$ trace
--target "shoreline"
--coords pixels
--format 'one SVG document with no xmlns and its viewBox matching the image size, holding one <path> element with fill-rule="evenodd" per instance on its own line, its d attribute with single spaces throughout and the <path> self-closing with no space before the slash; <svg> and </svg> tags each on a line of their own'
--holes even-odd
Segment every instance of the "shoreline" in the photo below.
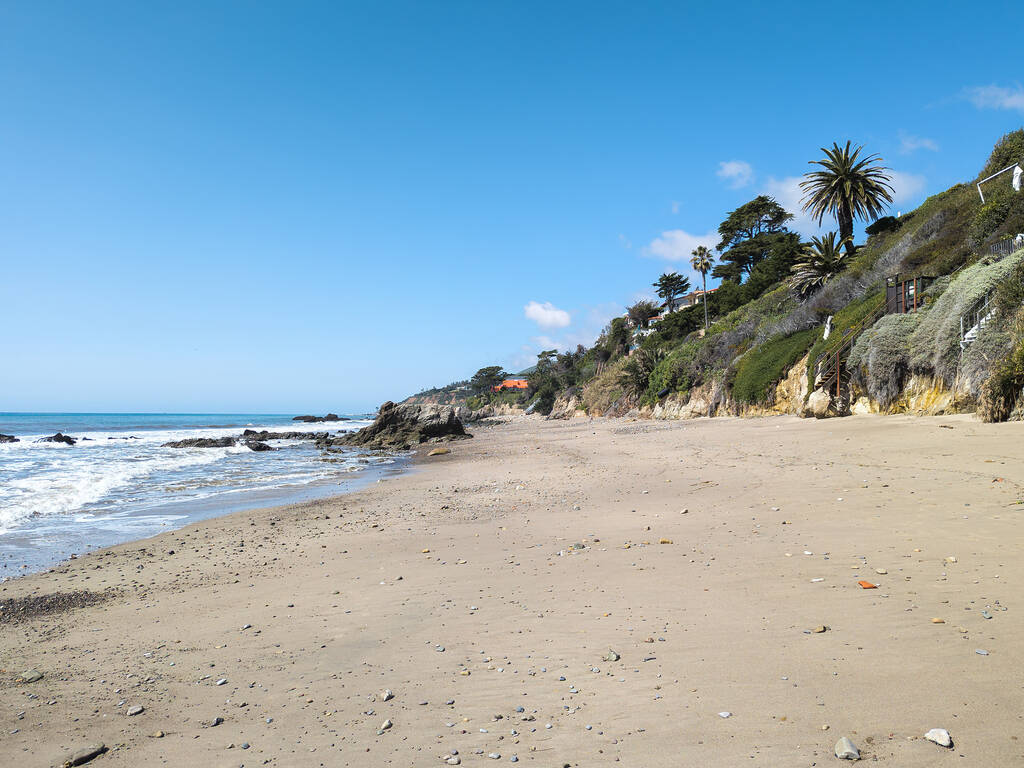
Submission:
<svg viewBox="0 0 1024 768">
<path fill-rule="evenodd" d="M 516 419 L 448 445 L 452 453 L 416 462 L 400 476 L 351 493 L 294 505 L 236 512 L 81 557 L 56 568 L 0 584 L 0 601 L 83 589 L 111 595 L 98 604 L 24 620 L 0 620 L 0 705 L 5 730 L 0 756 L 51 765 L 82 745 L 102 741 L 110 749 L 95 765 L 140 765 L 201 757 L 218 765 L 294 765 L 441 764 L 454 748 L 464 765 L 495 755 L 537 765 L 708 765 L 756 759 L 773 764 L 830 763 L 834 741 L 848 735 L 866 757 L 904 766 L 932 765 L 955 756 L 921 738 L 928 728 L 948 728 L 956 752 L 979 764 L 1009 764 L 1024 752 L 1015 739 L 1021 655 L 1014 638 L 1024 625 L 1013 599 L 1024 581 L 1016 530 L 1024 425 L 988 425 L 955 416 L 816 421 L 784 417 L 676 422 Z M 32 667 L 45 675 L 38 683 L 18 684 L 15 676 Z M 877 581 L 879 589 L 861 590 L 857 579 Z"/>
</svg>

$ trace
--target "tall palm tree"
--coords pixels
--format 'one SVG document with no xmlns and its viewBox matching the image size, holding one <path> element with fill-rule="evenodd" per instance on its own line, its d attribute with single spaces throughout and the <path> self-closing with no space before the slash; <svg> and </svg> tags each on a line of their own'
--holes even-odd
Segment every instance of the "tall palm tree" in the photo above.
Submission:
<svg viewBox="0 0 1024 768">
<path fill-rule="evenodd" d="M 657 295 L 664 300 L 669 312 L 674 311 L 677 298 L 687 292 L 690 288 L 690 284 L 689 279 L 673 271 L 662 274 L 656 282 L 651 285 L 657 289 Z"/>
<path fill-rule="evenodd" d="M 714 257 L 712 251 L 705 246 L 701 245 L 692 251 L 691 265 L 693 269 L 701 274 L 702 278 L 702 302 L 704 306 L 705 326 L 706 330 L 709 326 L 709 320 L 707 302 L 706 275 L 711 269 L 714 262 Z"/>
<path fill-rule="evenodd" d="M 792 267 L 791 287 L 800 297 L 805 297 L 819 288 L 847 267 L 849 253 L 843 253 L 843 247 L 848 241 L 838 238 L 833 230 L 820 237 L 814 237 Z"/>
<path fill-rule="evenodd" d="M 860 158 L 861 145 L 851 152 L 851 142 L 847 141 L 843 149 L 835 141 L 832 149 L 821 148 L 825 159 L 808 162 L 820 166 L 821 170 L 808 172 L 800 185 L 804 192 L 803 209 L 818 219 L 819 227 L 826 214 L 835 215 L 838 223 L 840 240 L 844 243 L 848 255 L 853 253 L 853 223 L 855 218 L 874 221 L 884 212 L 885 205 L 893 203 L 890 169 L 881 165 L 882 158 L 878 154 Z"/>
</svg>

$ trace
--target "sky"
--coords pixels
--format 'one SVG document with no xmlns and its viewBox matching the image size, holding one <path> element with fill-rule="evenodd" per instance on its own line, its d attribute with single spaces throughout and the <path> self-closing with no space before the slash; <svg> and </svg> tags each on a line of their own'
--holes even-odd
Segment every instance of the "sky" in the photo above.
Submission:
<svg viewBox="0 0 1024 768">
<path fill-rule="evenodd" d="M 1020 42 L 1006 33 L 1024 20 L 1019 4 L 950 2 L 858 3 L 832 19 L 821 3 L 468 2 L 62 2 L 0 2 L 0 411 L 358 412 L 496 364 L 520 371 L 543 349 L 592 343 L 608 320 L 645 295 L 663 270 L 692 274 L 686 261 L 696 244 L 709 244 L 728 211 L 765 192 L 799 215 L 798 178 L 832 141 L 861 143 L 893 169 L 897 211 L 909 211 L 929 195 L 976 176 L 997 138 L 1024 125 Z M 793 226 L 806 236 L 819 228 L 800 214 Z"/>
</svg>

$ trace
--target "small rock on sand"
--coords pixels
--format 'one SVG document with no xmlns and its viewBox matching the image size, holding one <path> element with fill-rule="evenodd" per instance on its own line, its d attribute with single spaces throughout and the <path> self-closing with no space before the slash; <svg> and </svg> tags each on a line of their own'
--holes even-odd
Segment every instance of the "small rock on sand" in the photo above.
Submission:
<svg viewBox="0 0 1024 768">
<path fill-rule="evenodd" d="M 78 766 L 88 762 L 107 751 L 107 749 L 104 744 L 100 743 L 83 748 L 76 751 L 67 757 L 62 764 L 64 766 Z"/>
<path fill-rule="evenodd" d="M 429 451 L 427 455 L 428 457 L 449 454 L 451 449 L 443 447 L 438 447 Z"/>
<path fill-rule="evenodd" d="M 129 708 L 126 712 L 126 716 L 135 716 L 141 714 L 145 711 L 143 706 L 137 705 Z"/>
<path fill-rule="evenodd" d="M 35 669 L 29 669 L 19 675 L 17 681 L 21 683 L 31 683 L 39 681 L 43 678 L 43 674 Z"/>
<path fill-rule="evenodd" d="M 840 759 L 857 760 L 861 759 L 859 751 L 848 737 L 843 736 L 836 742 L 834 750 L 836 757 Z"/>
<path fill-rule="evenodd" d="M 952 740 L 947 730 L 939 728 L 935 728 L 928 731 L 924 736 L 924 738 L 940 746 L 948 748 L 952 747 Z"/>
</svg>

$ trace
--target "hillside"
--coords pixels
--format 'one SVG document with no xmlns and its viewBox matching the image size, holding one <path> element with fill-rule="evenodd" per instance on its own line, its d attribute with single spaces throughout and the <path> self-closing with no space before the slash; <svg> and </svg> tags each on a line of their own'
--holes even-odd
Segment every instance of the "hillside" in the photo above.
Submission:
<svg viewBox="0 0 1024 768">
<path fill-rule="evenodd" d="M 908 412 L 929 413 L 975 411 L 988 420 L 1014 418 L 1020 411 L 1020 394 L 1024 379 L 1024 249 L 1014 250 L 1011 238 L 1024 231 L 1024 193 L 1012 191 L 1008 174 L 986 187 L 984 205 L 975 187 L 977 181 L 1024 158 L 1024 129 L 1000 138 L 977 177 L 927 199 L 920 207 L 897 218 L 884 216 L 867 229 L 869 236 L 844 263 L 845 268 L 801 294 L 794 287 L 790 274 L 807 247 L 784 228 L 785 216 L 777 216 L 773 228 L 723 252 L 720 269 L 727 276 L 708 302 L 712 321 L 705 331 L 702 306 L 672 311 L 648 332 L 620 317 L 610 323 L 592 348 L 563 353 L 545 352 L 529 376 L 529 390 L 494 396 L 561 417 L 581 412 L 597 415 L 634 415 L 663 418 L 784 412 L 821 416 L 866 412 Z M 743 271 L 733 267 L 756 240 L 758 258 Z M 749 207 L 771 199 L 762 197 L 731 213 L 723 227 Z M 913 311 L 894 312 L 899 291 Z M 430 397 L 456 396 L 447 388 Z M 478 395 L 477 405 L 490 396 Z"/>
</svg>

